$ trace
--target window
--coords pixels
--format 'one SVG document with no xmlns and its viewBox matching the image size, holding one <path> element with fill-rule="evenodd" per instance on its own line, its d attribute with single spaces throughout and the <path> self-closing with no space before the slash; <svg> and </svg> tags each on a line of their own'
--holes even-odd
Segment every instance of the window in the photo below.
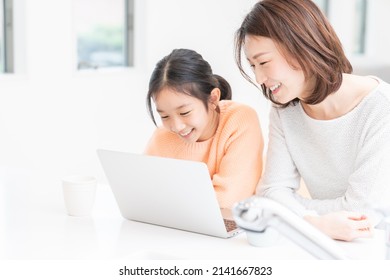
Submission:
<svg viewBox="0 0 390 280">
<path fill-rule="evenodd" d="M 12 0 L 5 0 L 0 2 L 0 73 L 12 73 L 14 69 L 13 68 L 13 8 L 13 4 Z"/>
<path fill-rule="evenodd" d="M 329 0 L 314 0 L 314 1 L 317 5 L 322 11 L 327 17 L 329 13 Z"/>
<path fill-rule="evenodd" d="M 353 32 L 354 36 L 352 53 L 357 54 L 364 54 L 365 52 L 366 30 L 366 26 L 367 4 L 367 0 L 355 0 L 355 7 L 354 11 L 355 13 L 353 27 L 354 25 L 354 30 Z"/>
<path fill-rule="evenodd" d="M 94 69 L 112 67 L 124 67 L 133 66 L 134 40 L 133 22 L 134 6 L 134 0 L 74 0 L 74 19 L 77 42 L 77 69 Z"/>
<path fill-rule="evenodd" d="M 346 1 L 324 0 L 313 0 L 321 9 L 328 18 L 338 34 L 341 38 L 346 51 L 354 55 L 360 55 L 365 53 L 366 33 L 367 0 L 350 0 Z"/>
<path fill-rule="evenodd" d="M 4 35 L 4 4 L 2 1 L 0 4 L 0 73 L 4 73 L 5 68 L 5 64 L 4 62 L 5 58 Z"/>
</svg>

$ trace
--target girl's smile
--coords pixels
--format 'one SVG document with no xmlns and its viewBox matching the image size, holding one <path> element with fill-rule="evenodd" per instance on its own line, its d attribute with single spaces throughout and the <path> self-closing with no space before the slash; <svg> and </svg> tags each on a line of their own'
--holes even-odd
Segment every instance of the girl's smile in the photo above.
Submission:
<svg viewBox="0 0 390 280">
<path fill-rule="evenodd" d="M 218 125 L 219 115 L 211 106 L 207 109 L 202 101 L 187 94 L 175 91 L 169 88 L 165 88 L 156 95 L 155 101 L 156 107 L 161 119 L 163 126 L 167 129 L 175 133 L 184 140 L 188 142 L 195 142 L 204 141 L 212 137 L 214 134 Z"/>
</svg>

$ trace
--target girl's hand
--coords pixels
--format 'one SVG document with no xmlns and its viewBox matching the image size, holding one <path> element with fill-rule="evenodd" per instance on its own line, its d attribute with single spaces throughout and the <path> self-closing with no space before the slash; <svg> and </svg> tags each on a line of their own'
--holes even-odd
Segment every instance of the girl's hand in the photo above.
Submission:
<svg viewBox="0 0 390 280">
<path fill-rule="evenodd" d="M 351 241 L 357 238 L 364 237 L 372 237 L 373 233 L 371 224 L 368 218 L 364 215 L 353 212 L 343 211 L 338 212 L 334 212 L 321 216 L 316 217 L 314 216 L 307 216 L 303 218 L 310 223 L 332 238 L 338 240 L 347 241 Z"/>
</svg>

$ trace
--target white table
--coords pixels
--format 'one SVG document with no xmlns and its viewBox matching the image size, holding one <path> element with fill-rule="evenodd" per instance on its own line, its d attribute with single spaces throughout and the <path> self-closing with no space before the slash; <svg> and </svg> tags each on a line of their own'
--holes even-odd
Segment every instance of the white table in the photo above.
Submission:
<svg viewBox="0 0 390 280">
<path fill-rule="evenodd" d="M 121 216 L 111 191 L 107 185 L 99 185 L 95 204 L 92 216 L 84 218 L 71 217 L 66 214 L 62 194 L 60 178 L 45 176 L 41 173 L 28 170 L 15 170 L 4 167 L 0 172 L 0 259 L 7 260 L 40 260 L 44 259 L 57 260 L 102 260 L 131 259 L 146 260 L 150 259 L 201 260 L 246 260 L 265 259 L 269 260 L 314 259 L 311 255 L 284 237 L 280 238 L 278 242 L 268 247 L 255 247 L 248 245 L 245 233 L 229 239 L 224 239 L 125 220 Z M 338 242 L 351 259 L 384 259 L 386 248 L 382 231 L 377 231 L 373 239 L 361 239 L 350 242 Z"/>
</svg>

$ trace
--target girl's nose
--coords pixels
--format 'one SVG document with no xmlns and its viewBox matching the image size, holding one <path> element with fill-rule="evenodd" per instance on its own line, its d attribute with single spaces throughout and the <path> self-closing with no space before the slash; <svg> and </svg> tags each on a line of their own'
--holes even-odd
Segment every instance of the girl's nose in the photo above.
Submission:
<svg viewBox="0 0 390 280">
<path fill-rule="evenodd" d="M 178 118 L 174 118 L 176 119 L 173 119 L 170 125 L 170 128 L 172 132 L 178 133 L 184 129 L 185 128 L 185 124 Z"/>
</svg>

